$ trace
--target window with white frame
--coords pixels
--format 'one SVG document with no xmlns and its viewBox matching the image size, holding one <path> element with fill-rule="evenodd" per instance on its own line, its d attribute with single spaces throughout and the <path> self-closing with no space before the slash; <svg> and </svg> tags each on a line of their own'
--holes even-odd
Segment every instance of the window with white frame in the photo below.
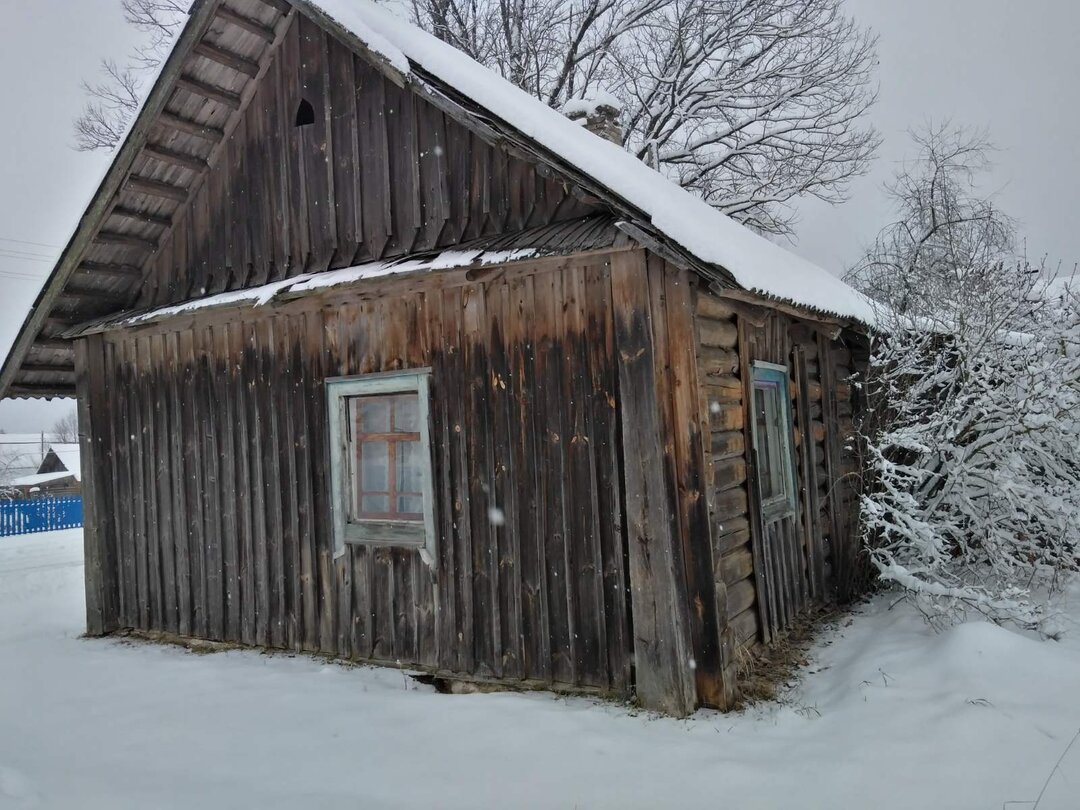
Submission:
<svg viewBox="0 0 1080 810">
<path fill-rule="evenodd" d="M 339 553 L 350 543 L 419 547 L 434 553 L 434 531 L 431 456 L 429 425 L 429 372 L 424 369 L 327 380 L 328 419 L 330 428 L 332 499 L 336 548 Z"/>
<path fill-rule="evenodd" d="M 793 425 L 792 421 L 788 371 L 786 367 L 762 362 L 754 362 L 752 370 L 752 435 L 756 460 L 756 476 L 764 519 L 778 519 L 795 511 L 796 505 L 792 444 Z"/>
</svg>

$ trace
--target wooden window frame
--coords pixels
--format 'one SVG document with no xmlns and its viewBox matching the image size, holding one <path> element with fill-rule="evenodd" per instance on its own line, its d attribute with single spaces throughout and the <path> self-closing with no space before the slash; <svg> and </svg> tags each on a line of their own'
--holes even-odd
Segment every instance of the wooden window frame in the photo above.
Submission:
<svg viewBox="0 0 1080 810">
<path fill-rule="evenodd" d="M 786 366 L 754 360 L 751 368 L 750 403 L 751 431 L 754 451 L 758 461 L 754 474 L 760 476 L 763 452 L 768 452 L 768 448 L 761 445 L 771 437 L 760 437 L 756 415 L 755 392 L 761 383 L 765 383 L 770 390 L 777 390 L 781 412 L 780 419 L 782 427 L 775 439 L 780 443 L 778 456 L 781 468 L 782 491 L 767 500 L 762 496 L 760 506 L 763 518 L 767 521 L 778 520 L 797 513 L 798 508 L 796 487 L 794 445 L 794 425 L 790 389 L 791 382 L 790 371 Z M 764 491 L 758 478 L 758 493 Z"/>
<path fill-rule="evenodd" d="M 433 488 L 433 460 L 430 423 L 430 369 L 424 368 L 347 377 L 330 378 L 326 380 L 326 389 L 328 414 L 332 521 L 334 529 L 335 558 L 345 553 L 349 544 L 419 549 L 430 565 L 436 558 L 436 541 Z M 351 492 L 350 487 L 352 466 L 356 455 L 351 437 L 349 400 L 356 397 L 390 395 L 415 393 L 418 397 L 421 451 L 427 463 L 421 466 L 422 520 L 368 519 L 350 519 Z M 394 469 L 387 473 L 394 476 Z"/>
</svg>

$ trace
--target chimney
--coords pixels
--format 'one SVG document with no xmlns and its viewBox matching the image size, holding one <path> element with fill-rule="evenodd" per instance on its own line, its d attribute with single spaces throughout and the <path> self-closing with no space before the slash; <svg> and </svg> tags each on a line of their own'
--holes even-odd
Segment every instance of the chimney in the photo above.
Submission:
<svg viewBox="0 0 1080 810">
<path fill-rule="evenodd" d="M 582 98 L 571 100 L 564 105 L 563 112 L 570 120 L 579 123 L 591 132 L 622 147 L 622 129 L 619 121 L 622 110 L 621 102 L 611 94 L 601 89 Z"/>
</svg>

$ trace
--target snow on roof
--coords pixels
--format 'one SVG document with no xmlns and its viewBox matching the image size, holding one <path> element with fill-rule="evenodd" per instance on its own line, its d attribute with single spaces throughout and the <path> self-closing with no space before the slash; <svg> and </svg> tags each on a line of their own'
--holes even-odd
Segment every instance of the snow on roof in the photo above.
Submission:
<svg viewBox="0 0 1080 810">
<path fill-rule="evenodd" d="M 81 457 L 79 444 L 73 443 L 55 443 L 50 445 L 49 449 L 55 454 L 63 465 L 70 473 L 74 474 L 77 480 L 81 477 Z"/>
<path fill-rule="evenodd" d="M 79 473 L 74 473 L 70 471 L 59 471 L 61 472 L 45 473 L 29 475 L 16 478 L 7 483 L 11 486 L 34 486 L 55 481 L 69 478 L 73 478 L 78 482 L 80 478 Z"/>
<path fill-rule="evenodd" d="M 369 0 L 306 0 L 404 74 L 422 82 L 410 67 L 415 64 L 552 152 L 648 216 L 653 226 L 702 262 L 726 269 L 744 289 L 873 324 L 875 311 L 866 298 L 829 272 L 757 235 L 649 167 L 622 148 L 596 136 L 457 50 Z"/>
<path fill-rule="evenodd" d="M 544 252 L 532 247 L 506 250 L 488 250 L 455 248 L 423 258 L 375 261 L 347 268 L 300 275 L 256 287 L 227 292 L 133 314 L 129 313 L 101 320 L 84 329 L 77 330 L 80 335 L 118 326 L 131 326 L 160 320 L 185 313 L 245 304 L 262 306 L 285 294 L 300 295 L 385 276 L 511 263 L 540 255 Z M 77 453 L 79 445 L 73 445 Z"/>
</svg>

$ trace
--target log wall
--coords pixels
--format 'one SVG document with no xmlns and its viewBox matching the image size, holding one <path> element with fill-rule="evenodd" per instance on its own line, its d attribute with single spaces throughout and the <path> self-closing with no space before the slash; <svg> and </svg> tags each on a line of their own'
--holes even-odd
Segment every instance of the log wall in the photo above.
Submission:
<svg viewBox="0 0 1080 810">
<path fill-rule="evenodd" d="M 709 492 L 716 588 L 736 643 L 746 645 L 767 642 L 809 607 L 851 595 L 838 593 L 838 583 L 845 581 L 841 568 L 855 564 L 854 486 L 845 475 L 855 470 L 852 455 L 852 388 L 848 380 L 854 367 L 851 345 L 859 345 L 858 339 L 767 307 L 738 303 L 700 291 L 696 301 L 698 367 L 702 396 L 709 407 Z M 796 515 L 764 522 L 753 476 L 750 423 L 749 382 L 752 362 L 760 360 L 789 367 L 798 500 Z"/>
</svg>

